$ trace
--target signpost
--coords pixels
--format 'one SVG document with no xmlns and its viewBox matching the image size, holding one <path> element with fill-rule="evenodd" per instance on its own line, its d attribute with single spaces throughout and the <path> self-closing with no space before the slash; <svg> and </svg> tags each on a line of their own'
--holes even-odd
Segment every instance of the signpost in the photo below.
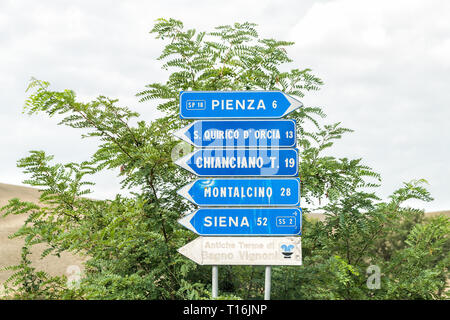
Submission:
<svg viewBox="0 0 450 320">
<path fill-rule="evenodd" d="M 254 120 L 250 121 L 236 120 L 227 120 L 223 121 L 211 120 L 201 120 L 194 122 L 188 126 L 176 132 L 174 135 L 179 138 L 196 147 L 211 148 L 229 148 L 252 147 L 296 147 L 296 124 L 295 120 Z"/>
<path fill-rule="evenodd" d="M 302 106 L 301 102 L 279 91 L 200 91 L 185 91 L 180 93 L 180 117 L 183 119 L 228 119 L 232 118 L 236 119 L 251 118 L 281 118 L 298 108 Z"/>
<path fill-rule="evenodd" d="M 301 244 L 301 237 L 199 237 L 179 249 L 178 252 L 197 263 L 201 265 L 302 265 Z"/>
<path fill-rule="evenodd" d="M 196 211 L 181 218 L 178 222 L 188 229 L 200 235 L 207 236 L 286 236 L 301 235 L 301 208 L 201 208 Z"/>
<path fill-rule="evenodd" d="M 300 179 L 296 178 L 275 178 L 268 179 L 261 178 L 257 179 L 243 178 L 232 179 L 218 178 L 211 179 L 203 178 L 192 182 L 178 190 L 178 194 L 195 204 L 201 206 L 291 206 L 295 207 L 300 205 Z"/>
<path fill-rule="evenodd" d="M 201 265 L 212 265 L 212 298 L 218 297 L 218 265 L 266 265 L 264 299 L 270 299 L 271 277 L 271 265 L 302 265 L 301 241 L 302 213 L 300 207 L 300 180 L 294 177 L 298 176 L 298 152 L 296 148 L 296 120 L 277 120 L 302 106 L 301 102 L 279 91 L 186 91 L 180 93 L 180 119 L 205 119 L 194 122 L 175 133 L 176 136 L 199 149 L 177 160 L 176 164 L 198 176 L 205 177 L 192 182 L 178 190 L 177 193 L 201 208 L 183 217 L 178 221 L 181 225 L 201 236 L 177 250 L 182 254 Z"/>
<path fill-rule="evenodd" d="M 201 149 L 187 155 L 177 160 L 176 164 L 189 171 L 199 176 L 296 176 L 298 173 L 298 149 L 255 149 Z"/>
</svg>

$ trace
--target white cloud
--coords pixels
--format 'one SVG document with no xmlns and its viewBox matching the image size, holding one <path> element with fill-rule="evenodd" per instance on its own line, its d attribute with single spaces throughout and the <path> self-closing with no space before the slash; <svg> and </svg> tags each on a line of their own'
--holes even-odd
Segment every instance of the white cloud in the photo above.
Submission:
<svg viewBox="0 0 450 320">
<path fill-rule="evenodd" d="M 371 166 L 380 171 L 384 180 L 382 190 L 385 196 L 403 181 L 421 177 L 427 178 L 436 201 L 425 206 L 431 209 L 442 209 L 450 207 L 450 202 L 445 191 L 450 170 L 446 169 L 445 160 L 449 155 L 443 146 L 450 136 L 447 121 L 450 117 L 450 112 L 447 107 L 450 102 L 450 91 L 444 88 L 449 82 L 449 51 L 450 29 L 448 14 L 450 7 L 449 1 L 371 1 L 344 0 L 315 4 L 290 32 L 290 39 L 297 42 L 294 54 L 297 60 L 310 67 L 325 80 L 325 88 L 318 94 L 306 97 L 304 101 L 324 106 L 331 122 L 341 121 L 356 132 L 338 144 L 336 151 L 342 155 L 362 156 Z"/>
<path fill-rule="evenodd" d="M 347 136 L 336 145 L 335 153 L 342 156 L 361 157 L 383 175 L 384 181 L 381 191 L 385 196 L 405 180 L 421 177 L 427 178 L 436 201 L 425 206 L 430 210 L 450 209 L 450 201 L 446 193 L 449 174 L 446 161 L 450 156 L 448 145 L 450 134 L 448 127 L 450 96 L 448 88 L 450 61 L 450 1 L 372 1 L 350 0 L 320 1 L 184 1 L 43 1 L 0 1 L 0 117 L 2 161 L 0 182 L 19 183 L 24 178 L 15 165 L 15 161 L 31 149 L 41 148 L 55 154 L 58 161 L 76 161 L 94 151 L 96 142 L 79 141 L 79 132 L 56 126 L 56 121 L 22 115 L 20 109 L 26 96 L 24 92 L 30 75 L 50 81 L 56 89 L 74 88 L 81 100 L 91 99 L 100 94 L 114 97 L 142 114 L 142 119 L 150 121 L 160 114 L 154 110 L 155 103 L 138 104 L 134 95 L 148 83 L 165 81 L 167 76 L 156 59 L 164 44 L 148 33 L 156 18 L 172 17 L 182 20 L 187 28 L 211 30 L 214 26 L 246 21 L 256 22 L 263 37 L 295 41 L 296 45 L 289 49 L 295 67 L 309 67 L 326 82 L 321 91 L 305 97 L 304 103 L 323 106 L 330 122 L 340 121 L 357 132 Z M 97 196 L 102 197 L 119 192 L 115 173 L 106 173 L 99 181 Z"/>
</svg>

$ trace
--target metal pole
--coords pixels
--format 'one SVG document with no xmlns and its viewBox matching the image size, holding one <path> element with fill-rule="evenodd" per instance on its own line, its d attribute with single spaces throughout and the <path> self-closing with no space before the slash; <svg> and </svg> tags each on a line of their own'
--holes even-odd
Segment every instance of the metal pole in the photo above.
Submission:
<svg viewBox="0 0 450 320">
<path fill-rule="evenodd" d="M 217 298 L 218 296 L 218 266 L 212 266 L 212 298 Z"/>
<path fill-rule="evenodd" d="M 270 300 L 271 282 L 271 266 L 266 266 L 265 269 L 265 287 L 264 300 Z"/>
</svg>

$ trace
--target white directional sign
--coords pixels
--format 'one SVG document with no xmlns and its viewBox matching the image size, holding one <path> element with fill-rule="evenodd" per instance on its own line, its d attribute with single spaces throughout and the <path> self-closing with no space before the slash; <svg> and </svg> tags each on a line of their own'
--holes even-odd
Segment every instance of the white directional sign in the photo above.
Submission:
<svg viewBox="0 0 450 320">
<path fill-rule="evenodd" d="M 199 237 L 179 249 L 177 251 L 200 265 L 297 265 L 302 265 L 301 242 L 301 237 Z"/>
</svg>

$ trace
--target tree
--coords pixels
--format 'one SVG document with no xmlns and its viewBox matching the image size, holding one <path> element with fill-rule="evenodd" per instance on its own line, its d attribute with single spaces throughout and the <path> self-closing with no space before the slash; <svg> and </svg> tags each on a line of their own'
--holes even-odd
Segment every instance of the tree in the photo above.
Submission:
<svg viewBox="0 0 450 320">
<path fill-rule="evenodd" d="M 42 151 L 31 151 L 28 156 L 18 161 L 18 166 L 31 177 L 24 182 L 41 189 L 40 206 L 14 199 L 2 208 L 3 215 L 30 213 L 24 225 L 14 236 L 25 237 L 23 263 L 12 268 L 17 271 L 8 282 L 14 285 L 18 296 L 27 298 L 138 299 L 202 299 L 210 297 L 210 268 L 198 265 L 176 253 L 176 249 L 193 240 L 194 235 L 177 224 L 177 218 L 194 207 L 176 195 L 176 191 L 194 177 L 173 164 L 171 153 L 178 143 L 172 136 L 172 132 L 189 123 L 178 116 L 179 92 L 183 90 L 279 90 L 300 98 L 309 92 L 318 90 L 323 83 L 308 68 L 285 70 L 284 65 L 291 61 L 286 52 L 292 42 L 259 38 L 255 24 L 248 23 L 220 26 L 210 33 L 185 30 L 182 21 L 159 19 L 150 33 L 167 43 L 158 60 L 165 61 L 163 68 L 172 71 L 166 83 L 151 83 L 137 95 L 142 103 L 151 100 L 163 101 L 156 107 L 166 115 L 150 123 L 140 120 L 133 127 L 129 120 L 140 117 L 138 113 L 117 105 L 117 100 L 101 96 L 88 103 L 78 101 L 73 90 L 52 91 L 48 82 L 32 79 L 28 89 L 31 93 L 24 107 L 29 114 L 44 113 L 51 117 L 57 115 L 63 119 L 58 124 L 89 131 L 82 138 L 98 138 L 101 142 L 97 151 L 83 163 L 53 164 L 53 157 Z M 321 108 L 307 106 L 289 115 L 298 123 L 298 141 L 301 159 L 299 170 L 302 183 L 302 201 L 327 213 L 326 221 L 317 221 L 303 217 L 303 247 L 304 263 L 302 267 L 278 267 L 273 270 L 274 298 L 299 299 L 444 298 L 448 268 L 448 219 L 442 218 L 424 222 L 423 212 L 400 206 L 406 200 L 412 198 L 431 201 L 430 195 L 422 186 L 423 180 L 410 182 L 394 193 L 389 202 L 381 202 L 374 192 L 367 192 L 378 187 L 380 176 L 359 159 L 337 158 L 324 154 L 342 135 L 352 131 L 339 124 L 320 124 L 325 115 Z M 44 273 L 36 273 L 27 262 L 28 248 L 37 243 L 46 243 L 49 247 L 43 255 L 68 251 L 87 256 L 86 273 L 79 288 L 64 287 L 64 278 L 50 278 Z M 220 268 L 222 298 L 260 298 L 263 286 L 262 268 L 242 266 Z M 130 197 L 119 195 L 110 200 L 94 200 L 83 197 L 90 193 L 88 177 L 103 169 L 120 169 L 122 189 L 137 187 L 141 190 Z M 366 268 L 376 263 L 383 272 L 381 290 L 371 290 L 366 287 Z M 407 275 L 413 272 L 418 276 L 412 281 Z M 307 124 L 312 124 L 313 130 L 306 130 Z M 27 284 L 33 279 L 32 290 Z"/>
</svg>

